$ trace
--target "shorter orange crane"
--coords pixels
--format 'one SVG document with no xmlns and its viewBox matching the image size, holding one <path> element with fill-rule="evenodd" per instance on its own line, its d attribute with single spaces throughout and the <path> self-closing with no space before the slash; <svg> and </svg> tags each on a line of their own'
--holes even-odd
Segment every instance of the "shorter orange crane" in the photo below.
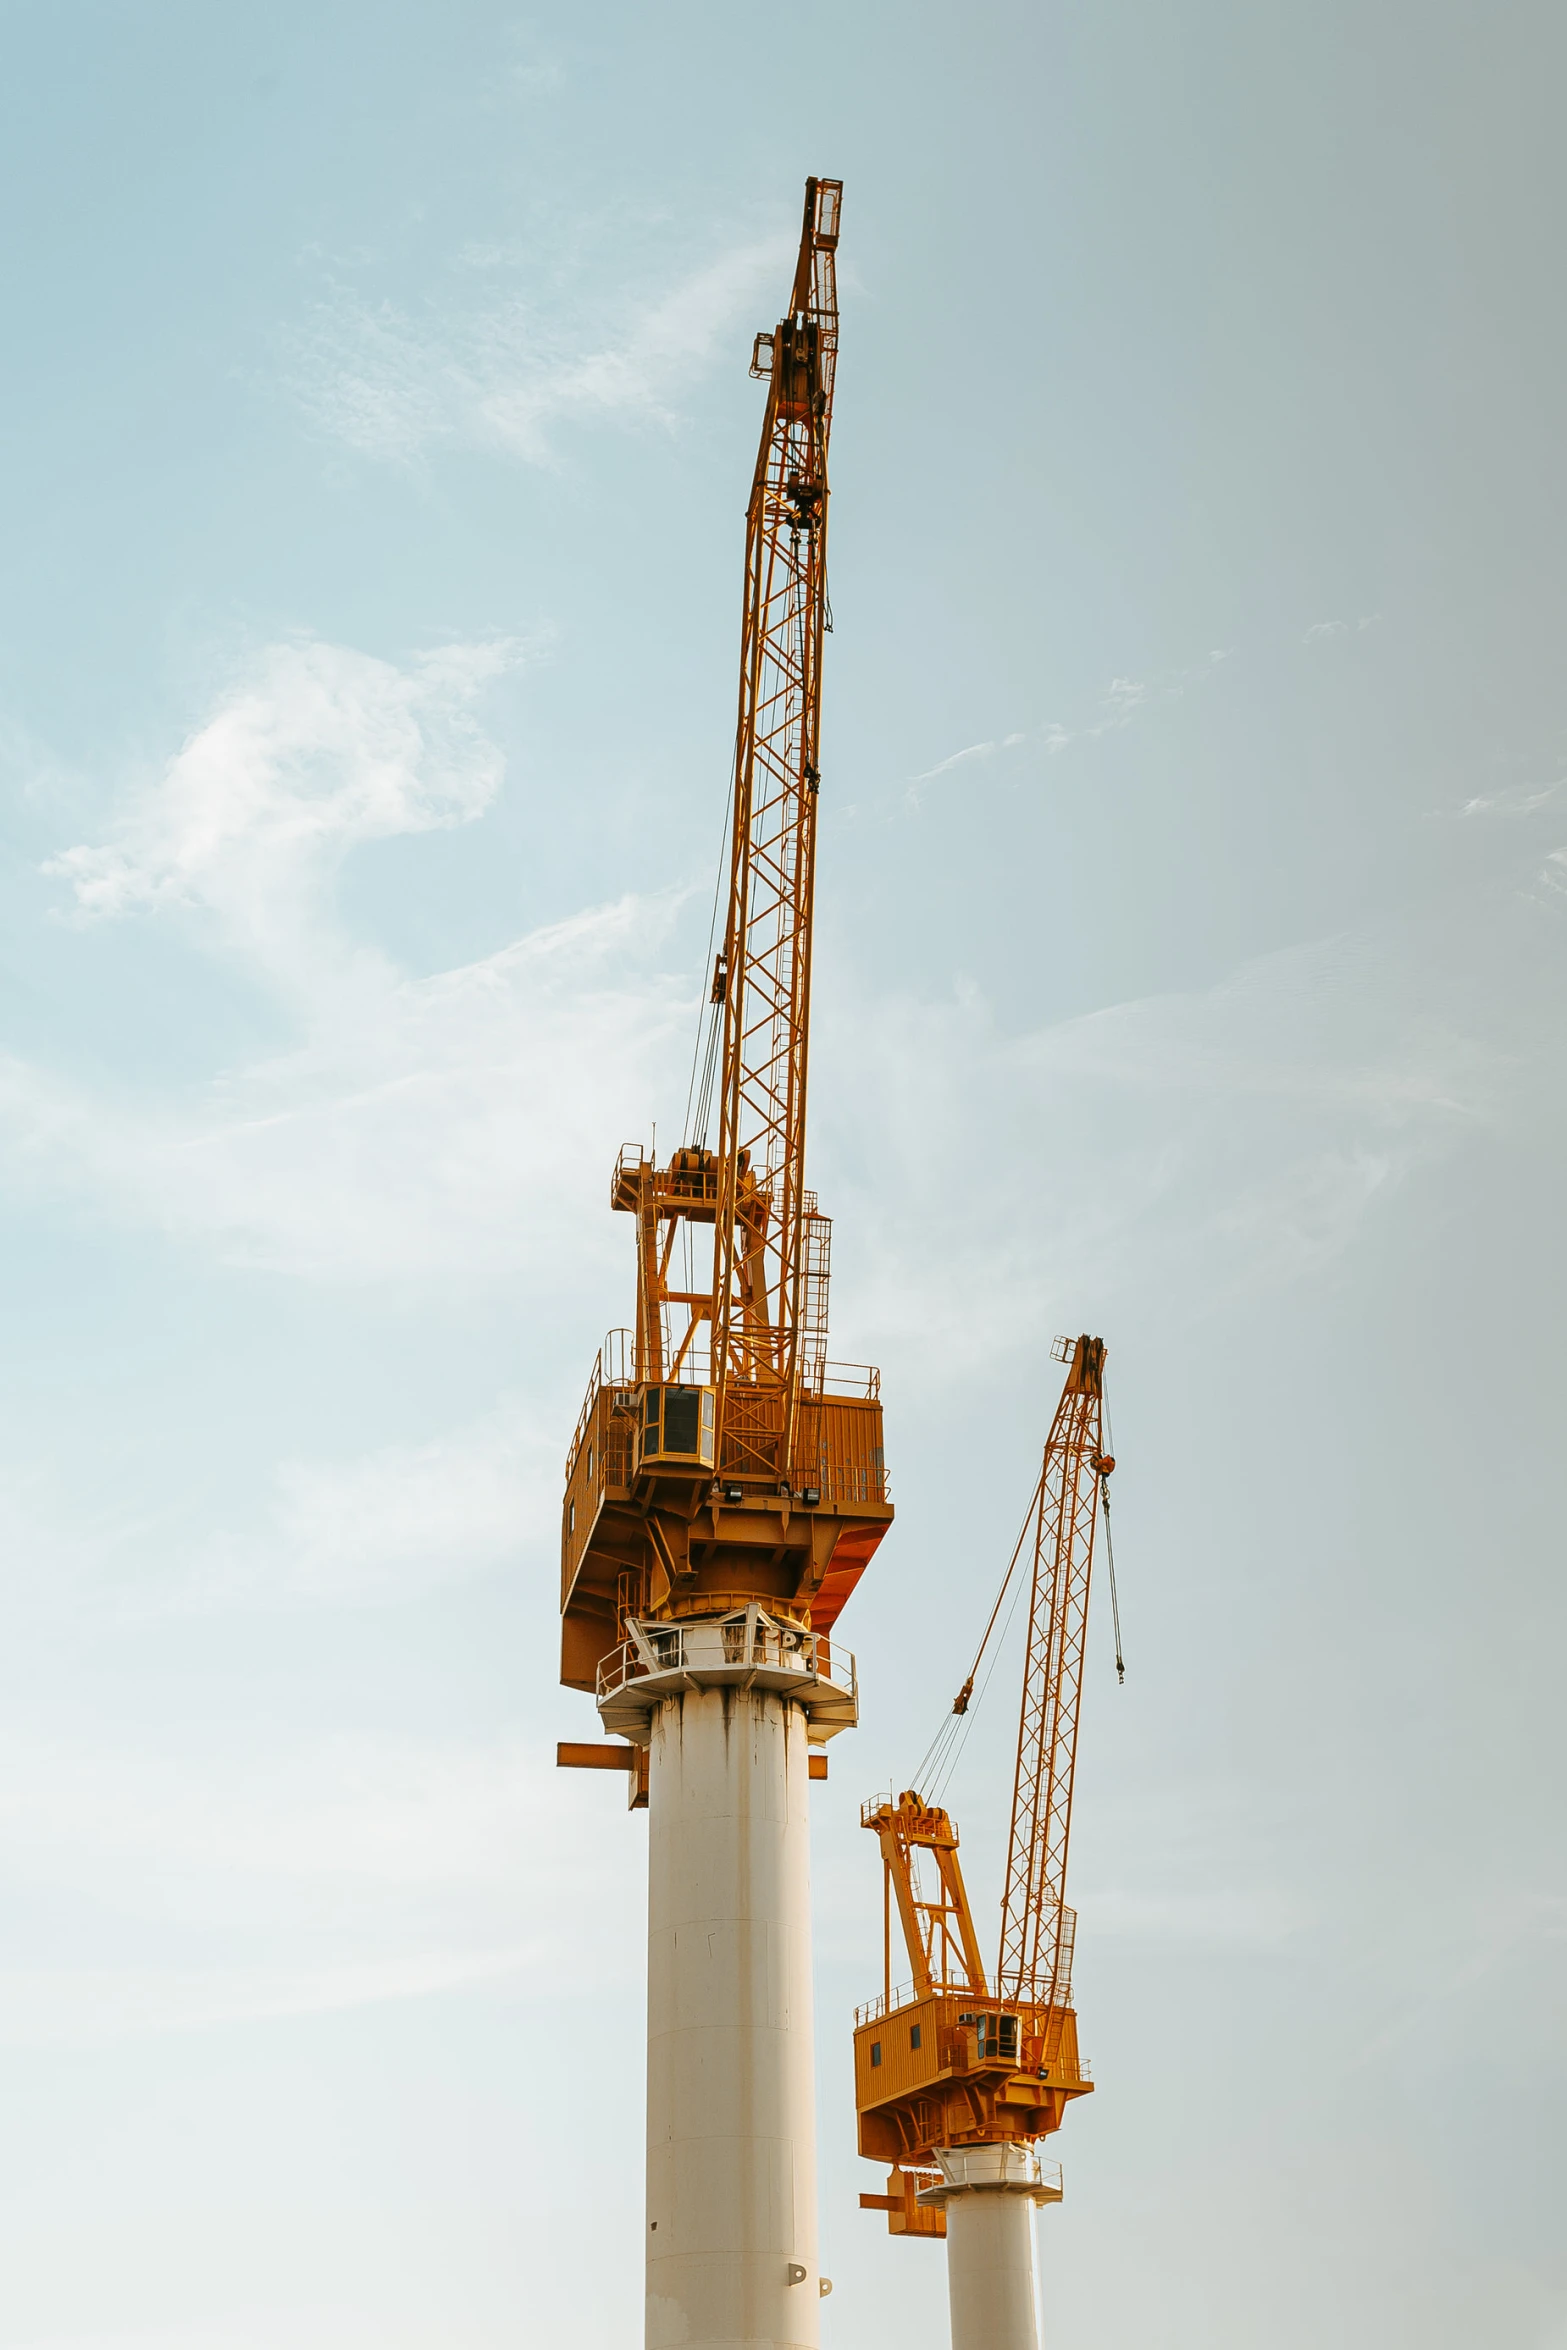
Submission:
<svg viewBox="0 0 1567 2350">
<path fill-rule="evenodd" d="M 1108 1478 L 1115 1465 L 1104 1441 L 1104 1342 L 1089 1336 L 1056 1341 L 1055 1356 L 1069 1365 L 1032 1501 L 972 1670 L 920 1773 L 924 1788 L 868 1801 L 860 1817 L 880 1842 L 884 1879 L 883 1994 L 857 2012 L 854 2044 L 860 2154 L 891 2165 L 885 2193 L 860 2195 L 861 2207 L 885 2211 L 893 2236 L 949 2236 L 954 2350 L 1004 2350 L 1034 2342 L 1031 2206 L 1060 2198 L 1059 2170 L 1040 2161 L 1037 2145 L 1060 2128 L 1068 2104 L 1094 2087 L 1078 2043 L 1071 1979 L 1076 1916 L 1064 1900 L 1083 1661 L 1096 1526 L 1103 1516 L 1108 1547 Z M 1026 1556 L 1030 1561 L 1029 1613 L 1000 1946 L 994 1970 L 986 1970 L 961 1869 L 957 1826 L 929 1794 L 943 1775 L 1014 1577 Z M 896 1905 L 912 1979 L 894 1986 L 892 1912 Z"/>
</svg>

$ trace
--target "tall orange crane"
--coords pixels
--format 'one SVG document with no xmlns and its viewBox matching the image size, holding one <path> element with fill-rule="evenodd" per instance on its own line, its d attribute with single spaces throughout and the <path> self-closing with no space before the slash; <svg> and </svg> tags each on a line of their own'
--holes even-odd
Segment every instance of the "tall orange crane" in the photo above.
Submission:
<svg viewBox="0 0 1567 2350">
<path fill-rule="evenodd" d="M 787 313 L 753 344 L 751 371 L 768 389 L 747 514 L 740 681 L 725 914 L 681 1142 L 664 1163 L 639 1144 L 623 1148 L 611 1179 L 611 1205 L 635 1219 L 636 1329 L 611 1334 L 596 1361 L 568 1459 L 562 1523 L 562 1681 L 593 1693 L 610 1743 L 560 1746 L 560 1762 L 627 1770 L 633 1807 L 648 1812 L 647 2344 L 816 2345 L 826 2280 L 818 2272 L 809 1889 L 809 1781 L 826 1775 L 825 1741 L 857 1720 L 855 1662 L 829 1635 L 890 1520 L 878 1372 L 826 1362 L 830 1228 L 804 1178 L 822 655 L 827 626 L 827 467 L 838 335 L 835 271 L 842 183 L 811 178 Z"/>
<path fill-rule="evenodd" d="M 889 1523 L 878 1373 L 826 1364 L 830 1225 L 804 1181 L 822 653 L 827 624 L 828 453 L 838 338 L 836 264 L 842 183 L 811 178 L 787 315 L 755 338 L 750 372 L 767 383 L 767 403 L 747 510 L 740 676 L 726 914 L 684 1140 L 663 1165 L 639 1144 L 622 1150 L 611 1180 L 611 1206 L 636 1218 L 636 1331 L 612 1333 L 594 1367 L 568 1462 L 562 1533 L 562 1681 L 588 1691 L 632 1621 L 711 1611 L 715 1595 L 773 1605 L 816 1633 L 829 1631 Z"/>
<path fill-rule="evenodd" d="M 957 1829 L 946 1812 L 916 1789 L 865 1804 L 861 1823 L 877 1835 L 884 1863 L 884 1985 L 882 1995 L 858 2012 L 854 2041 L 860 2153 L 893 2165 L 885 2194 L 861 2195 L 862 2206 L 885 2210 L 895 2235 L 945 2235 L 961 2210 L 967 2220 L 985 2189 L 1015 2187 L 1034 2200 L 1053 2200 L 1060 2190 L 1029 2150 L 1060 2127 L 1068 2103 L 1092 2090 L 1089 2068 L 1079 2052 L 1071 1980 L 1075 1917 L 1065 1898 L 1085 1635 L 1097 1522 L 1114 1462 L 1104 1447 L 1104 1343 L 1087 1335 L 1055 1343 L 1068 1367 L 1030 1508 L 977 1657 L 923 1778 L 931 1786 L 973 1697 L 976 1678 L 1022 1559 L 1031 1560 L 1026 1647 L 998 1957 L 987 1974 L 959 1861 Z M 965 2320 L 976 2341 L 1009 2342 L 1004 2312 L 970 2303 Z M 891 1912 L 897 1907 L 913 1980 L 894 1987 Z M 961 2339 L 958 2278 L 953 2272 L 954 2340 Z"/>
</svg>

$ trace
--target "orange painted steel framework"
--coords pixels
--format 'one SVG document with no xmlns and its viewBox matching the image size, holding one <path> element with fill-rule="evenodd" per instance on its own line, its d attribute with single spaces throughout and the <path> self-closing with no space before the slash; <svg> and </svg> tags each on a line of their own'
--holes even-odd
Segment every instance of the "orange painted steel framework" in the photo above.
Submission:
<svg viewBox="0 0 1567 2350">
<path fill-rule="evenodd" d="M 1078 1339 L 1047 1443 L 1032 1515 L 1035 1539 L 1026 1658 L 997 1976 L 999 1989 L 1011 1999 L 1050 2003 L 1069 1999 L 1075 1916 L 1065 1905 L 1065 1884 L 1094 1535 L 1105 1460 L 1102 1437 L 1104 1343 L 1086 1336 Z"/>
<path fill-rule="evenodd" d="M 945 2235 L 953 2189 L 949 2175 L 963 2150 L 1012 2146 L 1020 2156 L 1060 2127 L 1069 2101 L 1093 2090 L 1089 2067 L 1079 2053 L 1071 1984 L 1075 1915 L 1064 1903 L 1084 1647 L 1098 1505 L 1112 1462 L 1103 1447 L 1104 1343 L 1087 1335 L 1057 1343 L 1056 1356 L 1069 1364 L 1029 1511 L 1001 1597 L 1028 1544 L 1031 1555 L 1026 1651 L 998 1963 L 988 1982 L 958 1857 L 958 1831 L 947 1813 L 912 1790 L 865 1804 L 861 1823 L 877 1834 L 884 1865 L 884 1985 L 881 1997 L 858 2010 L 854 2042 L 860 2153 L 893 2165 L 886 2194 L 861 2195 L 862 2207 L 884 2210 L 894 2235 Z M 1013 2183 L 1036 2200 L 1055 2200 L 1060 2189 L 1029 2156 Z M 897 1906 L 913 1980 L 893 1985 L 891 1911 Z M 966 1712 L 976 1677 L 971 1673 L 952 1710 Z M 1000 1611 L 1000 1598 L 981 1646 L 982 1658 Z"/>
<path fill-rule="evenodd" d="M 712 979 L 709 1071 L 684 1140 L 663 1165 L 637 1144 L 623 1150 L 611 1177 L 611 1205 L 636 1219 L 636 1332 L 612 1334 L 595 1366 L 568 1461 L 562 1530 L 562 1681 L 589 1691 L 635 1620 L 673 1618 L 755 1598 L 819 1635 L 829 1631 L 890 1521 L 878 1373 L 825 1361 L 830 1228 L 804 1178 L 822 646 L 827 626 L 827 462 L 838 335 L 835 266 L 842 183 L 811 178 L 787 316 L 755 340 L 751 372 L 767 382 L 767 403 L 747 513 L 740 683 L 725 928 Z M 715 1078 L 719 1129 L 715 1151 L 704 1129 Z"/>
</svg>

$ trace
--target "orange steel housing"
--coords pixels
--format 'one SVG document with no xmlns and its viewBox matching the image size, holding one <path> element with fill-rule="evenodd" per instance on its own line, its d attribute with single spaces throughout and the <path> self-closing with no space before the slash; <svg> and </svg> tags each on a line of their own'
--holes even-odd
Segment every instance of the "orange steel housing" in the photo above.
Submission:
<svg viewBox="0 0 1567 2350">
<path fill-rule="evenodd" d="M 1066 2008 L 1021 2006 L 979 1993 L 943 1989 L 886 2010 L 880 2001 L 858 2011 L 854 2045 L 860 2155 L 915 2169 L 931 2162 L 936 2147 L 1037 2140 L 1059 2129 L 1067 2102 L 1092 2090 L 1090 2070 L 1078 2051 L 1075 2013 Z M 1002 2041 L 1005 2022 L 1015 2027 Z"/>
<path fill-rule="evenodd" d="M 592 1691 L 601 1662 L 625 1640 L 628 1619 L 705 1612 L 754 1597 L 817 1631 L 830 1629 L 890 1521 L 878 1373 L 825 1362 L 831 1230 L 804 1178 L 822 646 L 827 625 L 827 464 L 838 329 L 835 270 L 842 183 L 811 178 L 787 317 L 756 338 L 751 373 L 767 380 L 767 402 L 747 516 L 740 689 L 724 945 L 713 974 L 714 1049 L 721 1031 L 716 1151 L 700 1130 L 661 1166 L 637 1144 L 624 1149 L 611 1177 L 611 1205 L 636 1223 L 636 1330 L 612 1334 L 595 1365 L 568 1459 L 562 1526 L 562 1681 Z"/>
<path fill-rule="evenodd" d="M 568 1461 L 562 1537 L 562 1681 L 591 1692 L 600 1663 L 623 1641 L 626 1619 L 716 1612 L 754 1597 L 822 1633 L 830 1630 L 893 1515 L 884 1467 L 878 1373 L 830 1366 L 822 1386 L 797 1404 L 791 1476 L 762 1485 L 737 1482 L 741 1443 L 721 1434 L 715 1464 L 643 1463 L 639 1438 L 647 1384 L 614 1378 L 631 1353 L 627 1333 L 614 1333 L 595 1367 Z M 779 1431 L 784 1413 L 778 1390 L 731 1389 L 731 1409 L 744 1408 L 747 1441 L 759 1421 Z"/>
<path fill-rule="evenodd" d="M 937 2147 L 1039 2139 L 1058 2128 L 1069 2098 L 1091 2092 L 1092 2083 L 1077 2046 L 1076 2019 L 1068 2004 L 1003 2000 L 988 1988 L 958 1853 L 958 1834 L 947 1813 L 908 1790 L 898 1800 L 876 1799 L 862 1807 L 862 1824 L 877 1834 L 884 1862 L 884 1989 L 880 1998 L 857 2011 L 854 2044 L 860 2154 L 912 2170 L 929 2164 Z M 888 2210 L 893 2233 L 943 2233 L 944 2226 L 915 2219 L 912 2200 L 894 2193 L 891 2199 L 862 2197 L 862 2205 Z M 891 1980 L 894 1905 L 914 1973 L 913 1982 L 896 1990 Z M 931 1856 L 922 1875 L 919 1854 Z"/>
<path fill-rule="evenodd" d="M 894 2234 L 944 2234 L 944 2215 L 915 2203 L 912 2175 L 931 2163 L 936 2148 L 1040 2139 L 1060 2128 L 1067 2104 L 1094 2086 L 1078 2045 L 1070 1979 L 1076 1919 L 1064 1900 L 1084 1644 L 1099 1487 L 1110 1466 L 1102 1444 L 1104 1343 L 1085 1335 L 1055 1348 L 1070 1366 L 1049 1434 L 1023 1540 L 1032 1535 L 1030 1607 L 998 1968 L 987 1986 L 950 1817 L 912 1792 L 866 1804 L 861 1824 L 877 1833 L 884 1862 L 884 1990 L 880 1999 L 857 2011 L 854 2047 L 860 2154 L 895 2166 L 886 2196 L 861 2195 L 862 2207 L 886 2210 Z M 892 1907 L 896 1907 L 915 1980 L 899 1991 L 892 1986 Z M 965 1710 L 970 1682 L 954 1710 Z"/>
</svg>

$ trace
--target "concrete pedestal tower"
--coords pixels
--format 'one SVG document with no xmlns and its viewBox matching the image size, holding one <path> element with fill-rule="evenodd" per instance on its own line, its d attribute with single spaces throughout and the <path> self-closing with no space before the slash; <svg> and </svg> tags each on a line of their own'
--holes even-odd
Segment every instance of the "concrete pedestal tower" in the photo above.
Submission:
<svg viewBox="0 0 1567 2350">
<path fill-rule="evenodd" d="M 946 2215 L 948 2280 L 952 2350 L 1040 2350 L 1033 2235 L 1035 2207 L 1061 2199 L 1059 2171 L 1024 2144 L 1002 2144 L 936 2151 L 944 2180 L 920 2193 L 918 2202 L 943 2206 Z"/>
<path fill-rule="evenodd" d="M 817 2350 L 822 2282 L 818 2271 L 808 1805 L 811 1744 L 855 1719 L 853 1663 L 846 1653 L 753 1605 L 726 1618 L 635 1625 L 625 1677 L 608 1676 L 599 1707 L 607 1727 L 648 1743 L 649 1858 L 646 2350 Z"/>
</svg>

